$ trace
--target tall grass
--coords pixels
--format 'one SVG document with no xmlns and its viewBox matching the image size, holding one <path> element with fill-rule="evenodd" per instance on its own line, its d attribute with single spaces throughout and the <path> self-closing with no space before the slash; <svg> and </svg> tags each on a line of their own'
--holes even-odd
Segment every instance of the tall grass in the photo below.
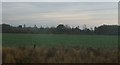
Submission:
<svg viewBox="0 0 120 65">
<path fill-rule="evenodd" d="M 69 48 L 61 47 L 57 48 L 59 47 L 43 48 L 27 48 L 23 47 L 17 48 L 10 48 L 6 47 L 6 49 L 4 46 L 3 51 L 2 55 L 3 53 L 2 59 L 3 63 L 118 63 L 118 50 L 114 49 L 107 49 L 91 48 Z"/>
</svg>

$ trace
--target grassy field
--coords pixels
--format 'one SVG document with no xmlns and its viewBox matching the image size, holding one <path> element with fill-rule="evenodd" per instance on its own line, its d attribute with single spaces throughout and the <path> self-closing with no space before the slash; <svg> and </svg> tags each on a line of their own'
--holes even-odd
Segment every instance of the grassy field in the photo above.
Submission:
<svg viewBox="0 0 120 65">
<path fill-rule="evenodd" d="M 33 47 L 33 44 L 36 44 L 37 47 L 55 47 L 59 46 L 72 47 L 70 46 L 75 47 L 90 47 L 105 48 L 117 48 L 118 46 L 118 37 L 116 36 L 98 35 L 70 35 L 60 34 L 62 35 L 58 34 L 60 35 L 56 34 L 3 34 L 2 40 L 3 46 L 4 47 L 17 47 L 22 46 L 29 47 Z"/>
<path fill-rule="evenodd" d="M 116 36 L 98 35 L 68 35 L 62 34 L 60 35 L 56 34 L 3 34 L 2 39 L 3 46 L 2 49 L 2 62 L 5 63 L 118 63 L 118 48 L 117 50 L 118 44 L 118 37 Z M 33 44 L 36 44 L 37 46 L 37 48 L 33 48 Z"/>
</svg>

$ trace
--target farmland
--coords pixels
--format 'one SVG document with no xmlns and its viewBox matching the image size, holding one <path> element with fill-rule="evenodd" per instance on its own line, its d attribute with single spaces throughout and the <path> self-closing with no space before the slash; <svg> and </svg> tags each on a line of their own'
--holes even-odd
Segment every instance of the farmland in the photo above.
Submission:
<svg viewBox="0 0 120 65">
<path fill-rule="evenodd" d="M 97 35 L 74 35 L 56 34 L 8 34 L 4 33 L 2 39 L 3 46 L 2 49 L 2 62 L 5 63 L 118 63 L 118 48 L 117 50 L 118 44 L 118 38 L 117 36 Z M 37 47 L 35 48 L 33 48 L 34 45 L 32 44 L 36 44 Z"/>
<path fill-rule="evenodd" d="M 70 47 L 87 47 L 102 48 L 117 48 L 118 44 L 118 37 L 116 36 L 98 35 L 73 35 L 57 34 L 3 34 L 2 40 L 3 46 L 4 47 L 17 47 L 21 46 L 28 47 L 32 47 L 34 43 L 35 44 L 36 44 L 37 47 L 57 47 L 61 46 Z"/>
</svg>

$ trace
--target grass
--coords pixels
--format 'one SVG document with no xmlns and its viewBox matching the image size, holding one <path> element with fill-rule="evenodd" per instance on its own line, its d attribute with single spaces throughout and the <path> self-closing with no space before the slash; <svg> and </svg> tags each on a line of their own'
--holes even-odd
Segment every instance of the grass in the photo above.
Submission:
<svg viewBox="0 0 120 65">
<path fill-rule="evenodd" d="M 2 40 L 3 46 L 4 47 L 20 47 L 18 46 L 32 47 L 34 43 L 35 45 L 36 43 L 37 47 L 58 47 L 56 46 L 60 47 L 59 46 L 71 47 L 75 46 L 73 47 L 89 47 L 104 48 L 117 48 L 118 44 L 118 37 L 116 36 L 98 35 L 68 35 L 60 34 L 62 35 L 58 34 L 60 35 L 56 34 L 3 34 Z"/>
<path fill-rule="evenodd" d="M 35 48 L 37 49 L 29 48 L 3 48 L 3 54 L 2 52 L 3 56 L 2 55 L 3 60 L 2 58 L 3 63 L 118 63 L 118 51 L 115 49 L 106 49 L 102 50 L 104 49 L 90 48 L 66 48 L 62 47 L 60 48 L 56 47 L 52 47 L 50 48 Z"/>
<path fill-rule="evenodd" d="M 2 51 L 2 62 L 5 63 L 118 63 L 118 55 L 118 48 L 117 50 L 118 44 L 118 36 L 96 35 L 76 35 L 54 34 L 3 34 L 2 39 L 3 46 Z M 35 48 L 33 48 L 33 44 L 35 44 L 38 46 Z"/>
</svg>

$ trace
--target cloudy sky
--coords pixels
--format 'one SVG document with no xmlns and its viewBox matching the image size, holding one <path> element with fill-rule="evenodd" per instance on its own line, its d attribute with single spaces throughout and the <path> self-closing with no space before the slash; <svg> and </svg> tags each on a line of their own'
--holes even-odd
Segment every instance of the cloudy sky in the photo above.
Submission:
<svg viewBox="0 0 120 65">
<path fill-rule="evenodd" d="M 3 2 L 118 2 L 120 0 L 0 0 Z"/>
<path fill-rule="evenodd" d="M 115 25 L 113 24 L 118 24 L 118 3 L 116 2 L 45 2 L 33 2 L 29 3 L 21 2 L 5 2 L 3 3 L 2 4 L 2 15 L 3 23 L 8 23 L 16 26 L 17 25 L 22 24 L 26 24 L 28 26 L 34 26 L 35 24 L 40 27 L 41 26 L 45 26 L 43 27 L 50 26 L 56 26 L 61 23 L 66 24 L 72 26 L 80 26 L 82 28 L 85 23 L 88 26 L 86 27 L 91 27 L 98 26 L 104 24 L 110 24 Z"/>
</svg>

